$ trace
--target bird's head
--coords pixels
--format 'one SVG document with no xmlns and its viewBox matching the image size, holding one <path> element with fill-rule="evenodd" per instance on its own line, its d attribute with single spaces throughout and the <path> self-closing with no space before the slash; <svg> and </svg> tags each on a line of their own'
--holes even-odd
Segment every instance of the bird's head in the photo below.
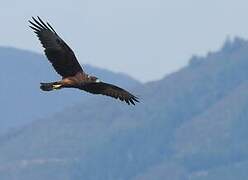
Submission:
<svg viewBox="0 0 248 180">
<path fill-rule="evenodd" d="M 90 80 L 93 82 L 101 82 L 97 77 L 93 76 L 89 76 Z"/>
</svg>

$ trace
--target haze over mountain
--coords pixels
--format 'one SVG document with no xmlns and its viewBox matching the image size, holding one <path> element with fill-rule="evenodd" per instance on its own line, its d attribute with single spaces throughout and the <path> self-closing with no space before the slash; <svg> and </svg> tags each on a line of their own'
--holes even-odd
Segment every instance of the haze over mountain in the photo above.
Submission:
<svg viewBox="0 0 248 180">
<path fill-rule="evenodd" d="M 78 102 L 84 102 L 90 95 L 85 96 L 86 93 L 75 90 L 71 90 L 67 89 L 65 90 L 47 93 L 43 92 L 39 89 L 40 82 L 50 82 L 55 81 L 61 78 L 56 73 L 45 57 L 39 54 L 27 51 L 10 48 L 0 47 L 0 79 L 1 83 L 0 94 L 0 103 L 2 107 L 1 118 L 0 134 L 7 131 L 10 128 L 16 128 L 24 125 L 36 119 L 46 117 Z M 86 71 L 95 75 L 107 82 L 115 83 L 131 90 L 133 87 L 141 85 L 139 82 L 124 74 L 111 72 L 103 69 L 93 67 L 89 65 L 83 66 Z"/>
<path fill-rule="evenodd" d="M 65 109 L 49 117 L 36 121 L 30 125 L 17 131 L 13 131 L 0 139 L 0 180 L 30 180 L 36 179 L 59 180 L 76 179 L 99 180 L 162 180 L 166 179 L 175 180 L 209 180 L 230 179 L 244 180 L 248 175 L 247 167 L 248 163 L 247 140 L 248 132 L 248 42 L 237 37 L 233 42 L 227 41 L 219 51 L 210 53 L 205 57 L 198 57 L 194 56 L 186 67 L 158 81 L 147 83 L 142 86 L 138 86 L 133 90 L 141 97 L 141 103 L 134 107 L 124 105 L 108 98 L 89 97 L 86 101 Z"/>
</svg>

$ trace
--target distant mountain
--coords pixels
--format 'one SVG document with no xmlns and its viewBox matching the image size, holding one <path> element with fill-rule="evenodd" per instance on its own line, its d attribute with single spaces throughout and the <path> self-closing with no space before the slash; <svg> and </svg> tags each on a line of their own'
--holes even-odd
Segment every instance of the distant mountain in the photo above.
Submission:
<svg viewBox="0 0 248 180">
<path fill-rule="evenodd" d="M 2 108 L 1 115 L 1 119 L 0 134 L 1 134 L 10 128 L 16 128 L 25 125 L 35 119 L 46 117 L 54 112 L 58 112 L 65 108 L 80 102 L 84 102 L 86 97 L 84 95 L 85 93 L 75 90 L 65 90 L 48 93 L 41 92 L 39 88 L 39 82 L 53 81 L 60 78 L 55 72 L 44 56 L 32 52 L 11 48 L 0 47 L 0 83 L 1 81 L 0 90 L 0 104 Z M 106 81 L 118 84 L 128 89 L 141 85 L 139 82 L 124 74 L 110 72 L 110 71 L 93 67 L 87 64 L 84 68 L 87 72 L 95 74 Z"/>
<path fill-rule="evenodd" d="M 231 179 L 244 180 L 248 175 L 247 167 L 248 163 L 247 142 L 248 133 L 248 42 L 237 37 L 233 42 L 227 42 L 220 51 L 210 53 L 205 57 L 193 57 L 188 66 L 158 81 L 152 82 L 136 87 L 134 91 L 141 96 L 141 103 L 134 107 L 124 105 L 108 98 L 89 97 L 86 101 L 57 113 L 51 117 L 36 121 L 30 125 L 4 136 L 0 141 L 0 179 L 13 180 L 45 179 L 50 180 L 82 179 L 93 180 L 149 180 L 153 179 L 160 180 L 168 179 L 173 180 L 208 180 Z"/>
</svg>

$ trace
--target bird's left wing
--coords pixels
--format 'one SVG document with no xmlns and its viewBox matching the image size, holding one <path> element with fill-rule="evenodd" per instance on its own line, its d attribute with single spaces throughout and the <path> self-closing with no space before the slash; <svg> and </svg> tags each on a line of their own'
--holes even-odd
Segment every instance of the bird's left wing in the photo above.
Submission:
<svg viewBox="0 0 248 180">
<path fill-rule="evenodd" d="M 33 21 L 29 21 L 31 25 L 30 27 L 32 28 L 37 35 L 41 43 L 45 49 L 45 53 L 48 59 L 52 64 L 57 73 L 61 75 L 63 78 L 71 76 L 73 76 L 78 73 L 78 72 L 83 71 L 82 68 L 76 58 L 73 51 L 71 49 L 58 35 L 49 23 L 45 23 L 38 17 L 37 16 L 38 20 L 34 18 L 33 17 Z"/>
<path fill-rule="evenodd" d="M 100 82 L 94 82 L 90 83 L 87 83 L 85 84 L 83 89 L 88 92 L 95 94 L 100 94 L 112 97 L 118 99 L 122 100 L 120 101 L 125 101 L 128 105 L 133 104 L 134 106 L 136 102 L 139 102 L 138 98 L 127 91 L 121 88 L 111 84 Z"/>
</svg>

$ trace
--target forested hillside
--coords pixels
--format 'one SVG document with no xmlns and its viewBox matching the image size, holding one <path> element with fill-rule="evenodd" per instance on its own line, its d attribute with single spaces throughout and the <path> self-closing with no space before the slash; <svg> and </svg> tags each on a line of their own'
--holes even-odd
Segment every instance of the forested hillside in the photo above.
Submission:
<svg viewBox="0 0 248 180">
<path fill-rule="evenodd" d="M 134 107 L 104 97 L 92 96 L 81 102 L 53 115 L 34 122 L 26 127 L 10 133 L 0 141 L 0 180 L 41 180 L 45 179 L 50 180 L 84 179 L 89 180 L 162 180 L 166 179 L 175 180 L 213 180 L 228 179 L 244 180 L 248 175 L 248 154 L 247 150 L 248 122 L 248 42 L 237 37 L 233 42 L 226 42 L 219 51 L 210 53 L 205 57 L 194 56 L 186 67 L 158 81 L 150 82 L 132 89 L 140 97 L 141 103 Z"/>
<path fill-rule="evenodd" d="M 58 112 L 77 103 L 84 102 L 88 96 L 85 96 L 85 92 L 81 92 L 77 90 L 65 90 L 46 93 L 39 90 L 40 82 L 51 82 L 60 79 L 49 63 L 44 56 L 27 51 L 11 48 L 0 47 L 0 91 L 1 118 L 0 135 L 6 132 L 11 128 L 18 128 L 40 118 L 45 118 L 56 112 Z M 141 85 L 139 82 L 124 74 L 110 72 L 110 71 L 93 67 L 89 65 L 85 65 L 84 68 L 88 73 L 96 74 L 100 78 L 108 82 L 115 83 L 129 89 Z"/>
</svg>

